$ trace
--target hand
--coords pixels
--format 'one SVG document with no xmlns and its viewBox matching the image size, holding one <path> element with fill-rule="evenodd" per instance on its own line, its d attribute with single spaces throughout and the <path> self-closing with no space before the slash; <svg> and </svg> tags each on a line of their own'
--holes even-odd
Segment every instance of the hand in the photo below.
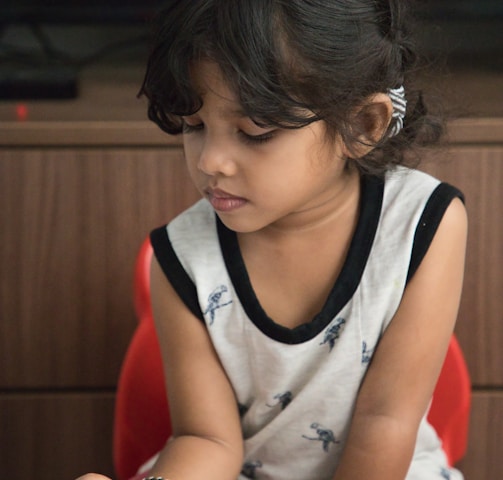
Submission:
<svg viewBox="0 0 503 480">
<path fill-rule="evenodd" d="M 111 480 L 110 478 L 100 474 L 92 473 L 88 473 L 76 479 L 77 480 Z"/>
</svg>

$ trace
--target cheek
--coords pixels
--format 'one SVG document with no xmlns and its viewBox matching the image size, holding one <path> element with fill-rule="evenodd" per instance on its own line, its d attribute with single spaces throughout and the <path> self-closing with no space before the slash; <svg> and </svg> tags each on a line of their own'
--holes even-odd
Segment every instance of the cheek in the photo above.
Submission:
<svg viewBox="0 0 503 480">
<path fill-rule="evenodd" d="M 185 136 L 184 134 L 182 138 L 183 140 L 183 145 L 184 155 L 187 160 L 187 161 L 192 158 L 193 158 L 197 149 L 196 146 L 197 142 L 194 141 L 193 138 L 189 138 Z"/>
<path fill-rule="evenodd" d="M 184 151 L 184 158 L 186 171 L 193 185 L 202 193 L 202 190 L 201 190 L 204 179 L 203 180 L 203 175 L 201 171 L 198 167 L 198 163 L 195 156 L 191 154 L 191 152 Z"/>
<path fill-rule="evenodd" d="M 197 141 L 189 140 L 185 138 L 183 140 L 183 154 L 185 162 L 190 173 L 192 174 L 196 172 L 200 154 L 200 149 Z"/>
<path fill-rule="evenodd" d="M 269 164 L 262 164 L 261 168 L 253 169 L 249 174 L 259 186 L 262 196 L 269 199 L 278 199 L 289 198 L 301 189 L 305 184 L 309 176 L 304 162 L 300 159 L 285 156 L 279 161 L 277 159 L 271 159 Z"/>
</svg>

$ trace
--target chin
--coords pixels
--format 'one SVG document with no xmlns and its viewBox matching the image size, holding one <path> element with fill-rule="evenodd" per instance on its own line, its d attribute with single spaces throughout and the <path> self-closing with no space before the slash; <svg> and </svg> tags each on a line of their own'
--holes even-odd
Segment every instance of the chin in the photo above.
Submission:
<svg viewBox="0 0 503 480">
<path fill-rule="evenodd" d="M 230 230 L 240 234 L 248 233 L 252 233 L 261 230 L 265 226 L 255 221 L 250 221 L 244 218 L 239 218 L 235 216 L 228 215 L 217 212 L 217 214 L 222 223 Z"/>
</svg>

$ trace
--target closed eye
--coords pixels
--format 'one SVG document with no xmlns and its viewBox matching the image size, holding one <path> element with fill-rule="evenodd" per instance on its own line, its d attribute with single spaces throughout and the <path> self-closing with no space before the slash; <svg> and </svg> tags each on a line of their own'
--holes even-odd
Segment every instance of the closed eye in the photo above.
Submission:
<svg viewBox="0 0 503 480">
<path fill-rule="evenodd" d="M 242 142 L 249 145 L 259 145 L 268 141 L 274 138 L 275 130 L 270 131 L 257 135 L 252 135 L 248 134 L 241 130 L 239 130 L 238 135 Z M 182 132 L 186 134 L 194 133 L 202 131 L 205 127 L 204 123 L 194 124 L 190 124 L 185 121 L 184 120 L 183 125 Z"/>
<path fill-rule="evenodd" d="M 203 123 L 192 125 L 191 125 L 184 121 L 183 123 L 182 132 L 185 133 L 192 133 L 200 131 L 204 129 L 204 125 Z"/>
<path fill-rule="evenodd" d="M 249 144 L 256 145 L 261 144 L 267 142 L 273 138 L 274 138 L 274 131 L 270 131 L 259 135 L 250 135 L 240 130 L 239 134 L 243 142 Z"/>
</svg>

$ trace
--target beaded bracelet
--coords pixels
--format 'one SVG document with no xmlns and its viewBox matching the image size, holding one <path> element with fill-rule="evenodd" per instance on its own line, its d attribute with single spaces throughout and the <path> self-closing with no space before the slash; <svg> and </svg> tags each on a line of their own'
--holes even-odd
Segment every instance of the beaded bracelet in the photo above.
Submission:
<svg viewBox="0 0 503 480">
<path fill-rule="evenodd" d="M 168 480 L 163 477 L 159 476 L 155 477 L 157 476 L 148 476 L 150 477 L 145 477 L 141 480 Z"/>
</svg>

